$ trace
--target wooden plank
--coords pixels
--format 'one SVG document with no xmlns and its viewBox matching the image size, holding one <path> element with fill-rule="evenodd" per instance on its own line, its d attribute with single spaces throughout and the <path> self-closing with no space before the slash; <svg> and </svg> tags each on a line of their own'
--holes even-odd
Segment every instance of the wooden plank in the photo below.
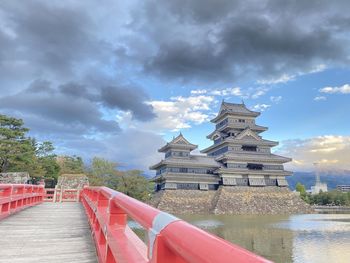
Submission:
<svg viewBox="0 0 350 263">
<path fill-rule="evenodd" d="M 81 203 L 44 203 L 37 206 L 29 208 L 0 221 L 0 262 L 3 263 L 39 263 L 43 262 L 58 263 L 62 263 L 67 262 L 72 263 L 76 262 L 85 263 L 97 263 L 95 248 L 91 235 L 90 228 Z"/>
</svg>

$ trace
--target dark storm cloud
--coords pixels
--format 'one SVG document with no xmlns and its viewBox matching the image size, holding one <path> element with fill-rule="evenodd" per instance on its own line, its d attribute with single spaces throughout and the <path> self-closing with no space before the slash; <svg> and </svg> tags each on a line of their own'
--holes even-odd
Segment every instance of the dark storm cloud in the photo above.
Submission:
<svg viewBox="0 0 350 263">
<path fill-rule="evenodd" d="M 63 94 L 72 97 L 89 99 L 91 102 L 102 103 L 106 107 L 110 109 L 117 109 L 125 111 L 131 111 L 134 118 L 141 121 L 145 121 L 153 119 L 156 116 L 153 112 L 153 107 L 145 102 L 149 99 L 142 89 L 135 87 L 129 87 L 109 86 L 100 88 L 93 90 L 89 90 L 86 86 L 82 85 L 72 82 L 59 86 L 59 91 Z"/>
<path fill-rule="evenodd" d="M 8 58 L 24 60 L 30 62 L 31 66 L 35 66 L 40 67 L 46 70 L 51 70 L 53 74 L 69 74 L 73 69 L 74 64 L 79 61 L 86 59 L 86 57 L 98 52 L 98 41 L 94 38 L 91 31 L 94 27 L 91 20 L 83 10 L 76 9 L 72 6 L 66 5 L 58 5 L 57 3 L 45 1 L 25 1 L 21 2 L 13 1 L 1 1 L 0 8 L 2 10 L 3 18 L 8 26 L 14 33 L 15 37 L 8 37 L 8 41 L 12 42 L 13 46 L 7 49 Z"/>
<path fill-rule="evenodd" d="M 144 103 L 146 97 L 144 93 L 140 90 L 136 88 L 111 86 L 110 87 L 106 87 L 101 90 L 101 100 L 107 107 L 114 108 L 116 107 L 120 109 L 125 111 L 130 110 L 135 118 L 141 120 L 149 120 L 155 117 L 152 106 Z"/>
<path fill-rule="evenodd" d="M 284 74 L 295 74 L 313 71 L 318 65 L 323 64 L 328 66 L 349 65 L 349 34 L 350 29 L 348 25 L 350 1 L 340 1 L 335 3 L 327 1 L 208 1 L 193 1 L 175 0 L 173 1 L 148 1 L 144 3 L 144 9 L 136 13 L 131 27 L 147 37 L 158 47 L 148 58 L 143 58 L 145 71 L 149 73 L 155 73 L 162 77 L 186 80 L 213 81 L 220 79 L 236 80 L 241 77 L 258 78 L 269 78 L 278 77 Z"/>
<path fill-rule="evenodd" d="M 104 120 L 96 104 L 84 98 L 76 98 L 73 100 L 63 94 L 57 93 L 52 94 L 35 92 L 32 88 L 30 92 L 21 92 L 17 94 L 0 98 L 0 109 L 7 111 L 20 116 L 27 120 L 27 116 L 38 116 L 42 122 L 52 121 L 59 124 L 62 127 L 54 133 L 60 133 L 61 129 L 65 132 L 69 130 L 73 133 L 80 132 L 82 135 L 97 132 L 115 133 L 119 131 L 119 127 L 116 122 Z M 29 123 L 29 126 L 33 126 L 36 128 L 35 123 Z"/>
<path fill-rule="evenodd" d="M 142 91 L 137 88 L 128 88 L 106 87 L 105 88 L 88 90 L 86 86 L 71 82 L 53 88 L 49 81 L 39 79 L 32 82 L 27 89 L 12 95 L 0 97 L 0 109 L 24 119 L 28 125 L 34 129 L 66 136 L 68 133 L 84 135 L 96 133 L 105 133 L 114 134 L 119 132 L 118 122 L 104 119 L 99 106 L 103 104 L 105 108 L 112 110 L 120 110 L 131 111 L 135 119 L 143 121 L 152 119 L 154 115 L 152 106 L 144 104 L 147 97 Z M 42 129 L 43 123 L 48 123 L 51 125 L 45 125 L 46 129 Z"/>
<path fill-rule="evenodd" d="M 89 93 L 89 92 L 86 86 L 82 85 L 72 82 L 71 82 L 59 86 L 58 88 L 61 93 L 72 97 L 92 97 Z"/>
</svg>

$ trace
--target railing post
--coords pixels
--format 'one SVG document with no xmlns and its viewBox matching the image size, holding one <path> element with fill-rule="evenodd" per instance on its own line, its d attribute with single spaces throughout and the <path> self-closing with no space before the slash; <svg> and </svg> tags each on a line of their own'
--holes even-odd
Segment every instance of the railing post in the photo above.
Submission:
<svg viewBox="0 0 350 263">
<path fill-rule="evenodd" d="M 63 198 L 64 190 L 63 191 L 63 186 L 61 186 L 60 193 L 59 199 L 60 197 L 59 202 L 61 203 Z"/>
<path fill-rule="evenodd" d="M 108 220 L 108 224 L 111 225 L 117 225 L 121 227 L 125 227 L 127 223 L 127 214 L 113 201 L 113 197 L 109 200 L 108 215 L 109 213 Z"/>
</svg>

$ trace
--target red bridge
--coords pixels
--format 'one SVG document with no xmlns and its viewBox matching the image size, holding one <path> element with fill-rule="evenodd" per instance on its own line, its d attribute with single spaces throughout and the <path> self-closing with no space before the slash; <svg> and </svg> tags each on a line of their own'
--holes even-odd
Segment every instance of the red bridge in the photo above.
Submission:
<svg viewBox="0 0 350 263">
<path fill-rule="evenodd" d="M 105 187 L 85 187 L 80 193 L 76 190 L 69 190 L 56 193 L 45 190 L 43 186 L 29 185 L 0 185 L 0 262 L 21 262 L 25 263 L 38 262 L 62 263 L 66 262 L 135 263 L 189 263 L 270 262 L 240 247 L 208 233 L 174 216 L 156 209 L 148 205 L 123 194 Z M 127 224 L 130 219 L 134 220 L 145 229 L 145 242 L 139 238 Z M 43 202 L 53 200 L 74 201 L 76 202 Z"/>
</svg>

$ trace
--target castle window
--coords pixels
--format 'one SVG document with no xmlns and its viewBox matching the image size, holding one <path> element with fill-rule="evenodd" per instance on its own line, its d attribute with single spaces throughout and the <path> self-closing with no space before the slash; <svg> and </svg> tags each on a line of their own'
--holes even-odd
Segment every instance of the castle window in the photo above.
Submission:
<svg viewBox="0 0 350 263">
<path fill-rule="evenodd" d="M 263 169 L 263 165 L 261 164 L 248 163 L 247 166 L 248 169 L 251 170 L 261 170 Z"/>
<path fill-rule="evenodd" d="M 257 150 L 257 146 L 245 145 L 243 145 L 242 148 L 243 151 L 252 151 L 256 152 Z"/>
<path fill-rule="evenodd" d="M 240 124 L 241 123 L 245 123 L 245 119 L 239 119 Z"/>
<path fill-rule="evenodd" d="M 217 129 L 223 126 L 228 123 L 228 119 L 224 119 L 224 120 L 217 124 L 216 127 Z"/>
<path fill-rule="evenodd" d="M 228 147 L 226 147 L 228 146 L 221 148 L 209 154 L 209 156 L 216 156 L 224 153 L 228 151 Z"/>
</svg>

